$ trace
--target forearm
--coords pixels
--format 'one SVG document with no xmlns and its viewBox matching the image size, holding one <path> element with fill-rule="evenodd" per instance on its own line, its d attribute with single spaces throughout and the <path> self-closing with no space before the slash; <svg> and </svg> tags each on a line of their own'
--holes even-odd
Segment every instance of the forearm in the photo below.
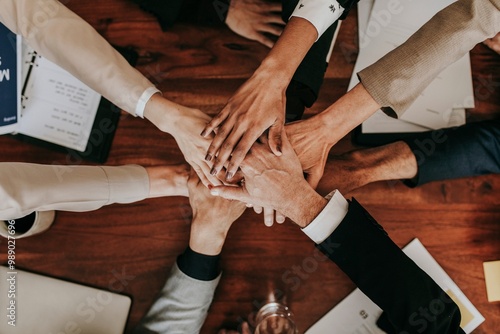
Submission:
<svg viewBox="0 0 500 334">
<path fill-rule="evenodd" d="M 320 249 L 347 274 L 356 285 L 375 303 L 386 312 L 391 322 L 398 331 L 405 331 L 409 333 L 417 333 L 422 330 L 421 321 L 430 308 L 435 307 L 434 303 L 439 303 L 441 313 L 432 315 L 434 320 L 427 323 L 425 333 L 464 333 L 460 328 L 460 310 L 447 294 L 423 271 L 410 259 L 403 252 L 388 236 L 381 226 L 359 204 L 354 199 L 350 204 L 348 213 L 341 223 L 329 237 L 319 245 Z"/>
<path fill-rule="evenodd" d="M 0 198 L 0 213 L 3 219 L 13 219 L 22 217 L 34 211 L 40 211 L 57 210 L 78 212 L 95 210 L 105 205 L 116 203 L 129 203 L 145 199 L 149 192 L 149 181 L 147 171 L 142 167 L 134 165 L 115 167 L 71 166 L 41 165 L 18 163 L 0 163 Z"/>
<path fill-rule="evenodd" d="M 159 334 L 178 333 L 198 333 L 203 325 L 213 298 L 215 290 L 220 280 L 220 275 L 212 280 L 202 280 L 194 278 L 180 269 L 179 259 L 171 270 L 167 281 L 158 298 L 134 332 L 138 334 L 149 333 Z"/>
<path fill-rule="evenodd" d="M 324 111 L 314 117 L 314 121 L 317 123 L 319 132 L 325 142 L 332 146 L 348 133 L 378 110 L 380 106 L 372 97 L 361 83 L 360 83 Z"/>
<path fill-rule="evenodd" d="M 0 0 L 1 11 L 0 16 L 0 21 L 15 33 L 22 35 L 26 42 L 41 55 L 65 69 L 87 85 L 127 112 L 134 114 L 141 95 L 149 88 L 154 86 L 141 74 L 129 65 L 125 59 L 85 21 L 64 6 L 59 1 L 53 0 L 36 1 L 30 0 Z"/>
<path fill-rule="evenodd" d="M 277 87 L 285 89 L 288 85 L 295 72 L 307 53 L 318 37 L 318 33 L 313 24 L 302 18 L 292 17 L 286 26 L 282 34 L 276 43 L 255 73 L 255 75 L 268 77 L 273 83 Z"/>
<path fill-rule="evenodd" d="M 404 113 L 420 94 L 442 70 L 462 57 L 477 44 L 493 36 L 500 31 L 500 0 L 475 0 L 465 1 L 461 0 L 453 3 L 438 13 L 403 44 L 358 74 L 360 80 L 368 91 L 381 106 L 387 107 L 386 112 L 393 116 L 399 116 Z"/>
</svg>

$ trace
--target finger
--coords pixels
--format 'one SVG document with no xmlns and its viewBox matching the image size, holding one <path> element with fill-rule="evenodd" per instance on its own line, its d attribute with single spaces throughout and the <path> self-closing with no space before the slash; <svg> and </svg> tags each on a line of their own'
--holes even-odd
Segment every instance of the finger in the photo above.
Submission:
<svg viewBox="0 0 500 334">
<path fill-rule="evenodd" d="M 260 8 L 263 8 L 266 12 L 270 12 L 281 13 L 282 11 L 282 4 L 279 2 L 272 2 L 266 1 L 268 2 L 263 2 L 262 5 L 258 5 L 263 7 Z"/>
<path fill-rule="evenodd" d="M 281 156 L 282 154 L 282 135 L 284 126 L 281 122 L 277 121 L 270 127 L 268 136 L 269 142 L 269 146 L 272 152 L 277 156 Z"/>
<path fill-rule="evenodd" d="M 282 213 L 278 212 L 276 212 L 276 222 L 279 224 L 281 224 L 285 222 L 286 218 Z"/>
<path fill-rule="evenodd" d="M 227 186 L 218 186 L 213 188 L 212 188 L 210 192 L 211 192 L 212 196 L 216 196 L 224 198 L 230 200 L 237 200 L 245 203 L 250 202 L 250 199 L 246 190 L 241 187 Z"/>
<path fill-rule="evenodd" d="M 254 131 L 247 132 L 244 136 L 240 141 L 234 150 L 228 166 L 227 168 L 228 172 L 228 175 L 235 175 L 238 169 L 252 147 L 261 134 Z"/>
<path fill-rule="evenodd" d="M 273 209 L 269 207 L 264 207 L 264 222 L 266 226 L 270 227 L 273 225 L 274 221 L 274 209 Z"/>
<path fill-rule="evenodd" d="M 217 154 L 221 146 L 231 132 L 233 128 L 234 124 L 234 121 L 230 118 L 229 117 L 221 127 L 219 127 L 218 131 L 209 147 L 207 151 L 207 154 L 205 158 L 206 161 L 211 161 Z"/>
<path fill-rule="evenodd" d="M 279 37 L 281 34 L 283 30 L 284 29 L 275 25 L 269 24 L 265 24 L 259 27 L 259 31 L 264 32 L 266 32 Z"/>
<path fill-rule="evenodd" d="M 224 122 L 229 115 L 229 109 L 226 107 L 218 114 L 206 125 L 201 134 L 201 136 L 206 138 L 207 136 L 213 132 L 218 126 Z"/>
<path fill-rule="evenodd" d="M 219 151 L 218 155 L 215 161 L 213 169 L 217 172 L 224 166 L 230 157 L 241 138 L 244 134 L 244 129 L 243 131 L 237 126 L 226 139 L 222 144 Z M 227 172 L 226 180 L 230 180 L 234 175 L 237 171 L 232 171 L 228 169 L 228 174 Z"/>
<path fill-rule="evenodd" d="M 271 48 L 273 47 L 275 43 L 273 40 L 266 36 L 260 33 L 256 36 L 255 40 L 260 43 L 269 48 Z"/>
<path fill-rule="evenodd" d="M 254 206 L 256 205 L 253 206 L 255 213 L 260 214 L 262 213 L 263 209 L 263 207 L 261 206 Z"/>
<path fill-rule="evenodd" d="M 210 166 L 205 163 L 202 162 L 201 164 L 196 166 L 202 171 L 202 172 L 206 180 L 207 181 L 202 180 L 203 184 L 207 187 L 210 185 L 212 186 L 216 186 L 223 185 L 223 184 L 215 175 L 211 175 L 210 172 L 211 171 Z M 208 182 L 208 184 L 205 183 Z"/>
</svg>

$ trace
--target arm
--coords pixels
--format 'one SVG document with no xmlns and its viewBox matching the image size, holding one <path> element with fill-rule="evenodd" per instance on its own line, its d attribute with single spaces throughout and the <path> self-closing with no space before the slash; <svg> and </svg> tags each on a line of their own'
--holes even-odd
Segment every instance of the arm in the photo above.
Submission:
<svg viewBox="0 0 500 334">
<path fill-rule="evenodd" d="M 210 118 L 202 111 L 181 106 L 160 96 L 157 89 L 139 72 L 128 64 L 125 59 L 86 22 L 56 0 L 33 1 L 29 0 L 0 0 L 0 21 L 15 33 L 21 34 L 26 41 L 43 56 L 60 66 L 122 109 L 136 116 L 145 117 L 161 130 L 172 135 L 178 144 L 187 162 L 194 168 L 205 184 L 220 184 L 217 178 L 209 176 L 210 166 L 202 160 L 210 143 L 210 139 L 200 138 L 199 134 Z"/>
<path fill-rule="evenodd" d="M 363 292 L 385 311 L 392 324 L 399 331 L 418 332 L 422 327 L 417 327 L 421 322 L 422 314 L 420 308 L 428 310 L 430 304 L 441 299 L 443 312 L 434 316 L 434 320 L 427 323 L 426 333 L 463 333 L 460 328 L 460 313 L 458 308 L 430 277 L 426 274 L 395 245 L 376 221 L 368 215 L 354 199 L 350 205 L 338 191 L 331 192 L 329 201 L 316 193 L 302 177 L 300 163 L 285 135 L 283 156 L 277 158 L 261 144 L 255 144 L 241 168 L 246 180 L 241 187 L 220 186 L 213 189 L 212 194 L 259 205 L 266 203 L 292 219 L 320 248 L 333 261 L 358 285 Z"/>
<path fill-rule="evenodd" d="M 285 95 L 286 89 L 297 68 L 313 44 L 324 31 L 340 17 L 344 9 L 335 1 L 316 0 L 300 2 L 280 37 L 266 58 L 252 76 L 235 94 L 224 108 L 205 128 L 202 135 L 206 137 L 217 129 L 217 133 L 207 153 L 206 160 L 210 161 L 215 158 L 213 174 L 217 174 L 229 159 L 228 172 L 228 180 L 234 175 L 251 146 L 269 128 L 269 146 L 276 155 L 281 155 L 281 133 L 283 128 L 285 116 Z M 330 5 L 335 7 L 333 11 L 329 10 Z M 318 20 L 315 16 L 323 18 Z"/>
<path fill-rule="evenodd" d="M 438 13 L 403 44 L 358 74 L 360 80 L 369 93 L 383 107 L 385 112 L 394 117 L 402 115 L 420 94 L 443 69 L 460 59 L 477 44 L 495 36 L 500 30 L 500 0 L 459 0 L 445 8 Z"/>
<path fill-rule="evenodd" d="M 322 176 L 328 153 L 332 146 L 358 125 L 382 107 L 388 113 L 394 115 L 403 113 L 422 91 L 445 67 L 459 59 L 476 44 L 496 34 L 500 29 L 500 0 L 474 0 L 470 1 L 458 1 L 442 10 L 402 45 L 369 67 L 358 74 L 361 82 L 350 91 L 324 111 L 303 122 L 298 122 L 287 126 L 287 133 L 293 146 L 299 157 L 310 184 L 315 188 Z"/>
<path fill-rule="evenodd" d="M 186 195 L 187 170 L 185 166 L 165 166 L 144 168 L 136 165 L 131 165 L 116 167 L 39 165 L 23 163 L 0 163 L 0 213 L 1 219 L 13 219 L 25 216 L 35 211 L 44 211 L 55 210 L 80 212 L 96 210 L 103 206 L 115 203 L 130 203 L 153 197 L 165 196 Z"/>
<path fill-rule="evenodd" d="M 86 22 L 59 2 L 55 0 L 34 1 L 30 0 L 0 0 L 1 11 L 0 16 L 0 21 L 12 31 L 23 36 L 26 42 L 40 54 L 68 71 L 87 85 L 107 98 L 119 107 L 135 116 L 141 96 L 148 90 L 155 92 L 154 86 L 141 74 L 129 65 L 125 59 Z"/>
<path fill-rule="evenodd" d="M 245 205 L 238 202 L 230 202 L 223 199 L 210 196 L 207 188 L 203 186 L 200 180 L 192 173 L 188 182 L 190 204 L 193 210 L 193 218 L 188 249 L 178 258 L 160 295 L 134 333 L 153 333 L 157 334 L 178 333 L 199 333 L 204 322 L 216 288 L 220 279 L 220 272 L 218 265 L 220 254 L 228 232 L 232 224 L 245 211 Z"/>
</svg>

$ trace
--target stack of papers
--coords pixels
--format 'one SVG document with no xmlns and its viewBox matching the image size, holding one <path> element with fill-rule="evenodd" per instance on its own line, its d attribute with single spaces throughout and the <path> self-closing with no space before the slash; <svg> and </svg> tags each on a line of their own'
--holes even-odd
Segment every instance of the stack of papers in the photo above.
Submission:
<svg viewBox="0 0 500 334">
<path fill-rule="evenodd" d="M 362 124 L 362 133 L 387 133 L 420 132 L 465 124 L 465 108 L 474 108 L 473 88 L 469 53 L 461 59 L 447 68 L 426 88 L 415 102 L 404 114 L 400 119 L 394 119 L 386 115 L 380 110 Z M 359 82 L 356 73 L 367 67 L 403 43 L 424 24 L 439 11 L 454 2 L 454 0 L 421 0 L 417 1 L 407 0 L 366 0 L 358 2 L 359 27 L 359 39 L 360 51 L 348 89 L 352 88 Z"/>
<path fill-rule="evenodd" d="M 374 303 L 360 290 L 356 289 L 308 330 L 304 334 L 318 334 L 331 333 L 333 328 L 334 334 L 383 334 L 386 333 L 377 327 L 376 322 L 382 313 L 382 310 Z M 460 327 L 468 334 L 478 327 L 485 319 L 442 268 L 435 260 L 418 239 L 414 239 L 403 250 L 406 255 L 410 258 L 438 284 L 458 306 L 461 313 L 461 322 Z"/>
</svg>

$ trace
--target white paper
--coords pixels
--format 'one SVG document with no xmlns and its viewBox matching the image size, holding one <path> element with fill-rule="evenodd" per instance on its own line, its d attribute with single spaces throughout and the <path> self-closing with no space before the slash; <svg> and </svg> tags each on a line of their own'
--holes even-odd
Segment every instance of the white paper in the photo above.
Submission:
<svg viewBox="0 0 500 334">
<path fill-rule="evenodd" d="M 416 2 L 409 0 L 377 0 L 373 4 L 373 0 L 358 3 L 359 19 L 359 32 L 360 52 L 349 87 L 349 90 L 359 82 L 356 73 L 370 65 L 401 44 L 433 16 L 437 12 L 454 1 L 450 0 L 424 0 Z M 403 115 L 398 121 L 386 121 L 379 123 L 382 119 L 381 113 L 363 127 L 363 133 L 404 132 L 420 132 L 430 129 L 438 129 L 460 124 L 456 123 L 456 116 L 451 124 L 450 119 L 454 112 L 453 109 L 474 108 L 474 103 L 469 54 L 447 68 L 426 88 L 415 102 Z M 403 123 L 401 121 L 413 123 L 422 127 L 413 127 Z M 371 10 L 370 19 L 366 22 L 367 14 Z"/>
<path fill-rule="evenodd" d="M 44 58 L 38 56 L 34 67 L 31 73 L 25 95 L 24 105 L 19 132 L 23 134 L 49 142 L 67 147 L 81 152 L 85 151 L 90 135 L 100 101 L 101 96 L 63 69 Z M 30 51 L 26 48 L 24 57 L 28 62 L 32 57 L 26 54 Z"/>
<path fill-rule="evenodd" d="M 361 334 L 377 334 L 386 333 L 377 327 L 376 322 L 382 313 L 382 310 L 363 293 L 358 289 L 356 289 L 330 311 L 307 331 L 306 334 L 319 334 L 330 333 L 334 329 L 335 334 L 350 334 L 354 333 Z M 473 319 L 461 324 L 462 329 L 468 334 L 478 327 L 485 319 L 473 305 L 448 275 L 429 253 L 418 239 L 414 239 L 403 250 L 406 255 L 411 259 L 437 283 L 443 290 L 449 294 L 451 293 L 457 297 L 459 301 L 458 305 L 462 314 L 469 313 Z M 462 317 L 462 323 L 466 319 Z"/>
</svg>

